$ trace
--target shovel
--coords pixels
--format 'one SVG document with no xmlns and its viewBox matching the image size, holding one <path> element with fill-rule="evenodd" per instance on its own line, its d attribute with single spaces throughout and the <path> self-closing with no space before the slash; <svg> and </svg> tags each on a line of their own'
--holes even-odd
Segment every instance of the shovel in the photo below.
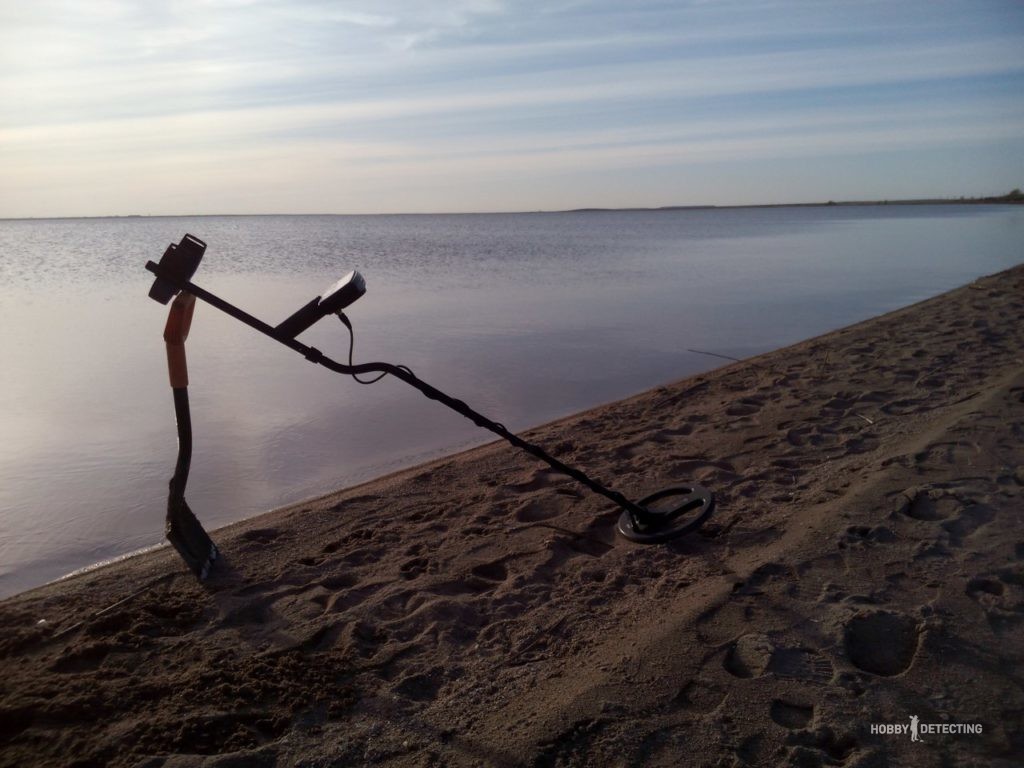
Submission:
<svg viewBox="0 0 1024 768">
<path fill-rule="evenodd" d="M 166 303 L 174 296 L 163 335 L 166 346 L 169 377 L 173 395 L 178 437 L 178 454 L 174 474 L 169 483 L 165 532 L 168 539 L 196 577 L 205 580 L 219 554 L 217 548 L 186 502 L 184 495 L 190 468 L 192 449 L 192 433 L 188 391 L 188 377 L 185 347 L 197 297 L 158 279 L 150 290 L 150 296 L 161 303 Z M 181 243 L 169 247 L 159 263 L 170 274 L 187 281 L 194 273 L 205 250 L 205 243 L 188 235 Z"/>
</svg>

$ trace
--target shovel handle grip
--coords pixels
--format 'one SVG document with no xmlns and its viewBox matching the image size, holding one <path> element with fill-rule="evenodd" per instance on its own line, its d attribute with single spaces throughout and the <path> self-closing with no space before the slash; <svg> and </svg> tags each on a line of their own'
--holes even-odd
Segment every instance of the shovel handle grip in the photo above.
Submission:
<svg viewBox="0 0 1024 768">
<path fill-rule="evenodd" d="M 166 346 L 170 384 L 172 388 L 183 388 L 188 386 L 188 377 L 185 344 L 191 323 L 195 305 L 195 296 L 182 290 L 172 302 L 164 332 L 164 338 Z"/>
</svg>

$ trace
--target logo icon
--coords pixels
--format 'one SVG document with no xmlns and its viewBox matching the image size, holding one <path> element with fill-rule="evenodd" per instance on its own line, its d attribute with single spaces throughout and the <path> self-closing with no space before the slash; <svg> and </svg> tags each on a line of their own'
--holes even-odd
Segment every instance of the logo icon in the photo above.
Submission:
<svg viewBox="0 0 1024 768">
<path fill-rule="evenodd" d="M 983 723 L 939 722 L 926 723 L 921 721 L 918 715 L 914 714 L 909 716 L 909 723 L 904 722 L 884 723 L 871 723 L 868 730 L 872 735 L 901 736 L 909 735 L 912 742 L 924 743 L 923 735 L 981 735 L 984 731 Z"/>
</svg>

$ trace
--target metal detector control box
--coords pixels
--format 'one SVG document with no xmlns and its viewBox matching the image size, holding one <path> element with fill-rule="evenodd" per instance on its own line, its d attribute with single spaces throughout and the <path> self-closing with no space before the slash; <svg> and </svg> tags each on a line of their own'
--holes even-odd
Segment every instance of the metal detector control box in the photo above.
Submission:
<svg viewBox="0 0 1024 768">
<path fill-rule="evenodd" d="M 352 271 L 328 288 L 319 299 L 319 308 L 324 316 L 340 311 L 362 296 L 366 291 L 366 284 L 364 279 L 358 271 Z"/>
<path fill-rule="evenodd" d="M 331 286 L 325 291 L 278 325 L 274 331 L 283 338 L 293 339 L 324 317 L 341 311 L 366 293 L 366 282 L 359 272 L 352 271 Z"/>
</svg>

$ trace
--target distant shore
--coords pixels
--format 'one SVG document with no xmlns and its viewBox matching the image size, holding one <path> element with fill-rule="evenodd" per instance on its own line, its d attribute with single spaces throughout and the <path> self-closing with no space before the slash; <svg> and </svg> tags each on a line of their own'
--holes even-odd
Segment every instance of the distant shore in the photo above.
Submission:
<svg viewBox="0 0 1024 768">
<path fill-rule="evenodd" d="M 131 214 L 80 216 L 0 217 L 0 221 L 35 221 L 44 220 L 177 218 L 245 217 L 264 216 L 298 217 L 303 216 L 405 216 L 512 215 L 535 213 L 641 212 L 664 211 L 800 208 L 843 206 L 884 206 L 981 205 L 1024 205 L 1024 194 L 1017 194 L 1012 193 L 1002 196 L 980 197 L 902 199 L 896 200 L 832 201 L 761 204 L 711 205 L 675 205 L 655 207 L 629 207 L 619 208 L 587 207 L 558 210 L 543 210 L 460 212 L 456 211 L 407 213 L 396 212 L 386 213 L 336 213 L 320 212 L 298 213 L 242 213 L 224 214 L 220 213 L 146 214 Z"/>
<path fill-rule="evenodd" d="M 701 205 L 625 208 L 599 208 L 595 207 L 572 209 L 561 211 L 566 213 L 616 211 L 659 211 L 741 209 L 804 208 L 854 206 L 919 206 L 950 205 L 1024 205 L 1024 195 L 1018 192 L 996 197 L 966 198 L 935 198 L 884 200 L 841 201 L 765 204 L 730 205 Z"/>
</svg>

